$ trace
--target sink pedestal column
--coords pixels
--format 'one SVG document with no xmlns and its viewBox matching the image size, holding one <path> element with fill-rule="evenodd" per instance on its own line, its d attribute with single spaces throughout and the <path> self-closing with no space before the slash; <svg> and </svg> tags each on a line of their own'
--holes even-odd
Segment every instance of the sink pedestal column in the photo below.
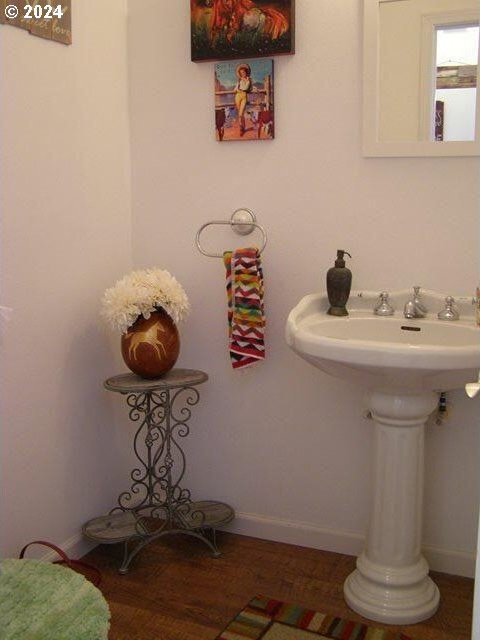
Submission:
<svg viewBox="0 0 480 640">
<path fill-rule="evenodd" d="M 375 448 L 373 502 L 370 524 L 364 551 L 357 560 L 357 569 L 345 580 L 344 591 L 347 604 L 354 610 L 369 619 L 392 624 L 412 624 L 428 618 L 434 614 L 439 605 L 439 590 L 428 575 L 429 568 L 421 553 L 422 513 L 423 501 L 424 435 L 425 422 L 438 403 L 438 395 L 430 392 L 419 394 L 401 394 L 374 392 L 371 396 L 370 406 L 375 425 Z"/>
</svg>

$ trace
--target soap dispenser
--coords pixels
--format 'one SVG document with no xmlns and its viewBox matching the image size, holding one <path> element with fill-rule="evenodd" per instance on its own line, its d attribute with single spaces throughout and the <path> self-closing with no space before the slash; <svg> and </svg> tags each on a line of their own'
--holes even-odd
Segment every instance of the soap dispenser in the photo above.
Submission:
<svg viewBox="0 0 480 640">
<path fill-rule="evenodd" d="M 335 262 L 335 266 L 329 269 L 327 273 L 327 291 L 330 307 L 327 312 L 329 315 L 340 316 L 347 316 L 348 312 L 346 306 L 350 293 L 352 280 L 352 273 L 345 265 L 344 255 L 346 254 L 351 258 L 350 254 L 344 250 L 337 250 L 337 258 Z"/>
</svg>

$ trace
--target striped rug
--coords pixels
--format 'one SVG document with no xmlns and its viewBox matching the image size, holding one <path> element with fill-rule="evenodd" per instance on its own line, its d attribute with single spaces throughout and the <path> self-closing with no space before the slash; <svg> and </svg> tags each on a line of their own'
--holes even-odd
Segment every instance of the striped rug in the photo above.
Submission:
<svg viewBox="0 0 480 640">
<path fill-rule="evenodd" d="M 249 604 L 227 627 L 215 640 L 317 640 L 324 639 L 347 640 L 413 640 L 413 638 L 400 632 L 376 628 L 337 617 L 302 608 L 298 606 L 257 595 Z"/>
</svg>

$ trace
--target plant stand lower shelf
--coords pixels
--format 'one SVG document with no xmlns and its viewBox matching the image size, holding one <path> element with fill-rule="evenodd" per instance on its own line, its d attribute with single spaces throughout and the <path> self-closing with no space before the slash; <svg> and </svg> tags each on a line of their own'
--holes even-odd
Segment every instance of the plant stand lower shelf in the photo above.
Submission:
<svg viewBox="0 0 480 640">
<path fill-rule="evenodd" d="M 82 530 L 86 537 L 101 544 L 111 544 L 124 543 L 124 557 L 118 572 L 127 573 L 131 561 L 146 545 L 163 536 L 174 534 L 185 534 L 201 540 L 211 549 L 213 557 L 217 557 L 221 555 L 216 543 L 216 529 L 231 522 L 234 517 L 234 510 L 228 505 L 220 502 L 208 501 L 190 502 L 183 514 L 178 513 L 172 526 L 169 526 L 168 520 L 156 517 L 142 516 L 141 512 L 132 511 L 112 513 L 108 515 L 95 518 L 86 523 Z"/>
<path fill-rule="evenodd" d="M 163 536 L 175 534 L 183 534 L 199 539 L 209 547 L 214 558 L 220 555 L 216 542 L 216 529 L 232 521 L 235 515 L 234 510 L 227 504 L 215 501 L 192 501 L 190 491 L 179 486 L 186 471 L 186 458 L 178 439 L 186 437 L 190 430 L 187 423 L 191 416 L 191 407 L 199 402 L 199 394 L 195 386 L 207 380 L 209 376 L 205 372 L 182 369 L 174 369 L 161 378 L 154 380 L 145 380 L 133 374 L 127 374 L 109 378 L 104 384 L 106 389 L 127 395 L 127 403 L 130 408 L 129 416 L 132 421 L 140 423 L 134 438 L 133 449 L 138 462 L 130 475 L 133 482 L 129 490 L 121 493 L 116 507 L 107 515 L 94 518 L 83 525 L 82 532 L 87 538 L 101 544 L 124 543 L 124 557 L 118 572 L 126 574 L 132 560 L 146 545 Z M 179 402 L 183 403 L 182 409 L 176 409 Z"/>
</svg>

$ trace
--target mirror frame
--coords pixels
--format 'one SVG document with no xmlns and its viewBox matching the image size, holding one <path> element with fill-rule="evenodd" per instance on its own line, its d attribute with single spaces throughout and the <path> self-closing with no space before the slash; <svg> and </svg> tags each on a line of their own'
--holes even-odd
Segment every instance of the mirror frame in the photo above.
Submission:
<svg viewBox="0 0 480 640">
<path fill-rule="evenodd" d="M 400 0 L 364 0 L 363 30 L 363 157 L 441 157 L 464 156 L 480 156 L 480 63 L 477 67 L 477 85 L 476 118 L 475 126 L 476 136 L 475 141 L 455 142 L 414 141 L 398 142 L 379 141 L 378 136 L 379 85 L 379 38 L 380 16 L 379 7 L 380 3 Z"/>
</svg>

